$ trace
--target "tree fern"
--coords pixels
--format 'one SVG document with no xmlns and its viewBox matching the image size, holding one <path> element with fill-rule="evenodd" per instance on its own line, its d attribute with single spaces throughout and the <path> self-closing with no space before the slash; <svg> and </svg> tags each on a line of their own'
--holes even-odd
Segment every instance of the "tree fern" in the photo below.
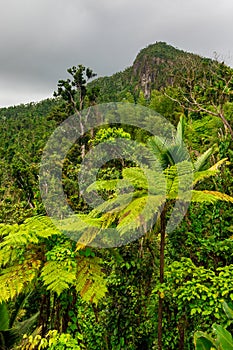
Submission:
<svg viewBox="0 0 233 350">
<path fill-rule="evenodd" d="M 131 241 L 139 237 L 137 231 L 142 234 L 156 229 L 160 236 L 160 274 L 159 278 L 161 285 L 164 281 L 165 238 L 169 233 L 169 222 L 173 228 L 173 220 L 175 223 L 174 228 L 181 221 L 179 219 L 185 215 L 187 207 L 186 203 L 195 202 L 201 202 L 214 203 L 219 200 L 233 203 L 233 197 L 217 191 L 202 191 L 192 190 L 197 183 L 217 174 L 220 166 L 227 161 L 225 158 L 208 169 L 207 165 L 213 149 L 208 150 L 193 163 L 192 163 L 188 153 L 183 144 L 183 136 L 184 130 L 183 121 L 182 119 L 178 125 L 176 134 L 172 140 L 166 140 L 155 136 L 148 141 L 148 145 L 152 154 L 147 159 L 151 167 L 140 169 L 136 167 L 129 168 L 122 171 L 123 180 L 128 180 L 133 186 L 133 190 L 129 186 L 128 193 L 117 195 L 117 190 L 115 196 L 95 208 L 89 215 L 89 217 L 102 219 L 102 228 L 114 225 L 115 230 L 119 233 L 121 237 L 129 235 Z M 163 298 L 159 294 L 158 317 L 158 348 L 162 350 L 162 310 Z M 168 211 L 174 203 L 174 220 L 172 215 L 168 215 Z M 152 167 L 159 161 L 160 163 L 160 172 Z M 153 220 L 159 217 L 159 225 Z M 158 178 L 158 184 L 155 182 Z M 177 220 L 176 214 L 179 216 Z"/>
<path fill-rule="evenodd" d="M 102 292 L 106 290 L 103 279 L 103 274 L 100 267 L 91 265 L 88 276 L 80 275 L 79 264 L 80 254 L 78 250 L 75 251 L 75 243 L 62 233 L 52 222 L 50 218 L 42 217 L 36 217 L 28 220 L 24 223 L 20 225 L 1 225 L 0 232 L 2 238 L 0 254 L 0 303 L 4 301 L 12 300 L 21 293 L 36 288 L 39 280 L 43 282 L 44 286 L 50 291 L 59 295 L 65 290 L 73 286 L 79 289 L 78 283 L 81 283 L 80 292 L 86 301 L 89 298 L 96 302 L 104 293 L 97 293 L 98 271 L 100 274 Z M 79 236 L 82 247 L 91 242 L 96 236 L 101 226 L 99 218 L 83 217 L 78 219 L 81 225 Z M 76 239 L 77 223 L 71 218 L 66 220 L 62 227 L 67 234 L 74 235 Z M 92 283 L 92 293 L 90 298 L 90 290 L 85 283 L 93 272 L 95 284 Z M 92 230 L 95 223 L 93 235 L 87 243 L 87 235 L 88 229 Z M 85 231 L 85 237 L 81 236 Z M 82 282 L 82 276 L 86 278 Z M 82 229 L 87 228 L 87 232 Z M 85 299 L 85 290 L 87 295 Z M 95 260 L 95 264 L 99 261 Z"/>
</svg>

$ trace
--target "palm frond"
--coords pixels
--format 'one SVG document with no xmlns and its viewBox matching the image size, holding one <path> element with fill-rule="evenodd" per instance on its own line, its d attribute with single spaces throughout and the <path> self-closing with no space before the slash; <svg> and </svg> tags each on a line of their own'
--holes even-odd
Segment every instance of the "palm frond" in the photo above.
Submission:
<svg viewBox="0 0 233 350">
<path fill-rule="evenodd" d="M 6 350 L 7 349 L 12 349 L 15 344 L 20 340 L 20 336 L 17 329 L 12 328 L 0 332 L 0 349 Z"/>
<path fill-rule="evenodd" d="M 185 148 L 184 144 L 175 144 L 170 146 L 166 154 L 167 160 L 167 166 L 176 164 L 190 159 L 189 153 L 188 153 L 186 148 Z"/>
<path fill-rule="evenodd" d="M 168 158 L 167 160 L 169 153 L 169 146 L 164 139 L 161 138 L 157 136 L 154 136 L 148 140 L 147 144 L 149 149 L 153 155 L 153 158 L 150 160 L 153 161 L 156 159 L 160 164 L 163 169 L 165 169 L 168 165 Z"/>
<path fill-rule="evenodd" d="M 37 312 L 37 313 L 33 315 L 29 318 L 23 321 L 19 322 L 17 322 L 13 329 L 18 332 L 17 333 L 22 337 L 25 334 L 29 334 L 31 331 L 33 327 L 37 321 L 39 314 L 39 312 Z"/>
<path fill-rule="evenodd" d="M 177 126 L 177 130 L 175 139 L 175 143 L 178 145 L 183 145 L 184 133 L 185 125 L 185 121 L 183 116 L 181 116 L 179 122 Z"/>
</svg>

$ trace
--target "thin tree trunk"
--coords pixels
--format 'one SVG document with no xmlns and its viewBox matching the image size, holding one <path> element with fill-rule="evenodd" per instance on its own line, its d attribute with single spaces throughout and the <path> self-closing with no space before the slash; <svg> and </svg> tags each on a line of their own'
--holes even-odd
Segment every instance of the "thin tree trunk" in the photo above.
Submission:
<svg viewBox="0 0 233 350">
<path fill-rule="evenodd" d="M 220 113 L 219 116 L 221 119 L 225 127 L 227 128 L 230 133 L 232 140 L 233 138 L 233 131 L 231 126 L 224 116 L 223 113 Z"/>
<path fill-rule="evenodd" d="M 185 318 L 184 316 L 182 317 L 181 318 L 178 323 L 179 337 L 179 345 L 178 349 L 180 350 L 184 350 L 185 336 Z"/>
<path fill-rule="evenodd" d="M 160 217 L 160 227 L 161 225 L 160 234 L 161 235 L 160 242 L 160 283 L 161 285 L 164 281 L 164 260 L 165 242 L 166 222 L 165 223 L 166 215 L 166 211 L 165 206 Z M 158 350 L 162 350 L 162 330 L 163 310 L 163 298 L 159 292 L 158 312 Z"/>
<path fill-rule="evenodd" d="M 84 99 L 80 98 L 79 105 L 79 109 L 78 109 L 74 100 L 71 94 L 70 96 L 71 100 L 75 114 L 79 117 L 80 133 L 80 134 L 83 138 L 84 134 L 84 125 L 82 121 L 82 116 L 81 112 L 83 107 L 83 100 Z M 84 158 L 86 153 L 85 144 L 81 144 L 81 155 L 82 161 Z M 81 141 L 82 143 L 82 140 Z"/>
</svg>

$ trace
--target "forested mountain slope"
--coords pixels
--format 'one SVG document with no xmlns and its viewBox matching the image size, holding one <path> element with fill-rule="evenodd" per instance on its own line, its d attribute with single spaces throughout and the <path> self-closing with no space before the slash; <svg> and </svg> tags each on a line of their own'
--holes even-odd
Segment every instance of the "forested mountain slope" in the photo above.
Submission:
<svg viewBox="0 0 233 350">
<path fill-rule="evenodd" d="M 81 65 L 67 69 L 71 80 L 60 80 L 55 88 L 57 97 L 39 102 L 0 109 L 0 349 L 43 349 L 129 350 L 194 350 L 193 335 L 196 334 L 197 349 L 210 349 L 210 338 L 204 333 L 194 333 L 201 330 L 210 333 L 212 324 L 218 322 L 223 328 L 215 326 L 214 330 L 220 332 L 220 341 L 227 339 L 227 347 L 232 340 L 225 328 L 232 333 L 233 276 L 233 208 L 233 150 L 233 69 L 220 62 L 182 51 L 162 42 L 157 42 L 141 50 L 130 67 L 109 77 L 94 77 L 92 70 Z M 156 111 L 175 127 L 171 139 L 152 137 L 150 132 L 126 123 L 118 124 L 112 122 L 100 128 L 92 128 L 73 144 L 65 158 L 62 170 L 62 186 L 68 203 L 77 217 L 83 218 L 83 223 L 74 230 L 84 232 L 90 240 L 86 243 L 77 243 L 68 233 L 75 229 L 69 221 L 64 232 L 59 231 L 47 215 L 41 197 L 38 180 L 41 158 L 45 145 L 55 129 L 70 116 L 87 108 L 109 102 L 122 102 L 122 106 L 144 107 L 147 112 L 147 122 L 154 127 Z M 99 144 L 106 142 L 110 145 L 113 158 L 101 165 L 97 175 L 97 183 L 89 186 L 105 200 L 95 211 L 86 201 L 79 188 L 79 175 L 85 155 Z M 175 202 L 179 200 L 185 205 L 186 197 L 179 197 L 180 176 L 186 175 L 189 156 L 193 174 L 193 188 L 189 205 L 181 223 L 171 232 L 166 230 Z M 160 174 L 155 170 L 153 160 L 142 153 L 139 157 L 147 161 L 146 172 L 141 171 L 139 161 L 120 157 L 112 146 L 118 137 L 145 146 L 153 153 L 160 165 Z M 97 229 L 115 228 L 122 240 L 126 230 L 130 238 L 134 231 L 134 222 L 145 231 L 141 237 L 122 246 L 99 249 L 91 245 Z M 149 197 L 146 214 L 156 215 L 158 219 L 155 224 L 144 222 L 140 211 Z M 119 197 L 124 200 L 130 197 L 130 201 L 116 210 Z M 150 194 L 145 173 L 154 181 Z M 161 192 L 159 180 L 166 183 L 165 192 Z M 61 163 L 55 158 L 54 164 L 60 167 Z M 56 188 L 56 176 L 52 185 Z M 22 340 L 23 332 L 28 334 Z"/>
</svg>

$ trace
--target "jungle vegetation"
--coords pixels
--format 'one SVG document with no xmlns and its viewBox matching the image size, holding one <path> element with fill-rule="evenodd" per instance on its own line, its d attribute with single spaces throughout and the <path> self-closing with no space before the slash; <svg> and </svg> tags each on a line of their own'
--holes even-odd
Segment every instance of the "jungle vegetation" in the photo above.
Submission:
<svg viewBox="0 0 233 350">
<path fill-rule="evenodd" d="M 39 102 L 0 109 L 0 346 L 2 350 L 25 349 L 148 350 L 233 349 L 232 335 L 233 331 L 233 175 L 233 69 L 222 62 L 205 58 L 179 50 L 160 41 L 140 51 L 132 66 L 109 77 L 99 77 L 90 69 L 81 64 L 68 69 L 68 80 L 59 80 L 53 98 Z M 82 136 L 69 150 L 62 165 L 62 183 L 68 204 L 77 216 L 82 218 L 87 227 L 75 228 L 68 224 L 70 231 L 88 231 L 88 223 L 95 225 L 94 236 L 104 228 L 114 228 L 119 236 L 130 235 L 136 230 L 142 230 L 141 236 L 118 247 L 98 248 L 87 242 L 77 240 L 59 229 L 47 214 L 41 195 L 39 183 L 41 157 L 49 137 L 70 115 L 77 115 Z M 101 143 L 113 143 L 118 138 L 135 141 L 147 147 L 160 164 L 159 174 L 151 159 L 145 155 L 152 191 L 148 193 L 148 182 L 139 161 L 115 156 L 100 167 L 97 180 L 86 188 L 86 192 L 97 191 L 105 201 L 91 209 L 79 187 L 79 177 L 82 163 L 88 153 Z M 173 139 L 159 138 L 131 125 L 110 123 L 86 132 L 81 116 L 83 110 L 109 102 L 140 106 L 164 116 L 174 127 Z M 190 163 L 193 176 L 190 202 L 187 211 L 179 225 L 172 232 L 166 230 L 176 199 L 186 202 L 186 196 L 179 198 L 179 182 L 190 170 Z M 148 222 L 142 222 L 140 214 L 147 202 Z M 163 194 L 157 183 L 165 180 L 166 188 Z M 125 192 L 120 191 L 128 181 L 132 184 Z M 150 215 L 157 218 L 151 225 Z"/>
</svg>

